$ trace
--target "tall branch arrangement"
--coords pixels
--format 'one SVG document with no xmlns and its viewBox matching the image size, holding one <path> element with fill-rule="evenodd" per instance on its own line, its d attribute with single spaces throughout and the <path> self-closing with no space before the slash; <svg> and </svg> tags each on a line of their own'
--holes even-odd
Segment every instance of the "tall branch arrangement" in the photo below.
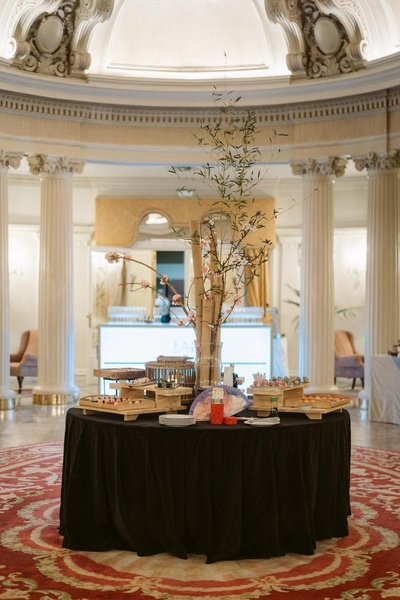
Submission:
<svg viewBox="0 0 400 600">
<path fill-rule="evenodd" d="M 196 332 L 196 343 L 199 348 L 207 344 L 214 346 L 220 342 L 220 330 L 236 306 L 241 303 L 247 288 L 255 278 L 260 277 L 262 265 L 268 260 L 268 248 L 272 242 L 262 236 L 262 230 L 270 219 L 276 217 L 276 213 L 271 217 L 256 209 L 254 191 L 264 174 L 261 170 L 261 154 L 256 142 L 258 132 L 255 113 L 251 111 L 239 112 L 237 108 L 240 98 L 228 93 L 214 91 L 213 100 L 218 110 L 217 117 L 211 124 L 200 120 L 199 132 L 194 134 L 198 144 L 208 157 L 205 163 L 191 173 L 192 180 L 200 182 L 210 189 L 215 200 L 210 211 L 199 221 L 195 220 L 190 221 L 190 243 L 192 252 L 194 276 L 192 284 L 194 292 L 194 306 L 190 306 L 189 299 L 178 294 L 166 276 L 147 265 L 173 293 L 172 304 L 183 309 L 186 319 L 178 321 L 178 325 L 192 325 Z M 144 264 L 128 255 L 111 252 L 106 257 L 109 262 L 115 262 L 122 259 Z M 171 167 L 169 171 L 181 179 L 187 176 L 187 168 Z M 256 245 L 252 240 L 257 229 L 260 233 Z M 138 285 L 149 288 L 149 283 L 141 281 Z"/>
</svg>

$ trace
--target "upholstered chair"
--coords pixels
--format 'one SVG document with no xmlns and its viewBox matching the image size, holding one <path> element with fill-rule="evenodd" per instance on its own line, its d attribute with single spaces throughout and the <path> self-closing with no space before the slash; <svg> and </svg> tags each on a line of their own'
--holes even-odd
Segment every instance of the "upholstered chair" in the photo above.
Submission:
<svg viewBox="0 0 400 600">
<path fill-rule="evenodd" d="M 18 351 L 10 354 L 10 376 L 14 376 L 17 377 L 19 389 L 18 388 L 18 393 L 22 393 L 22 387 L 24 376 L 37 376 L 38 370 L 38 353 L 37 349 L 38 337 L 38 332 L 36 329 L 24 331 L 21 336 L 20 345 Z"/>
<path fill-rule="evenodd" d="M 335 384 L 337 377 L 349 378 L 353 380 L 352 385 L 352 389 L 354 389 L 357 378 L 360 378 L 363 386 L 364 384 L 364 356 L 359 354 L 358 353 L 355 347 L 354 337 L 351 332 L 342 330 L 335 330 Z"/>
</svg>

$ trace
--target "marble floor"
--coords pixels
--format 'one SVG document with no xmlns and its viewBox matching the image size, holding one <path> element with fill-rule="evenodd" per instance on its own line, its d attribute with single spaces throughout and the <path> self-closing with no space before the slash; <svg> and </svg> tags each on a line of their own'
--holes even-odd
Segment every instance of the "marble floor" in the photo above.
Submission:
<svg viewBox="0 0 400 600">
<path fill-rule="evenodd" d="M 65 406 L 47 406 L 33 405 L 31 391 L 27 387 L 20 396 L 17 395 L 16 406 L 14 410 L 6 410 L 0 411 L 0 449 L 24 445 L 57 441 L 63 440 L 65 423 L 65 416 L 71 405 Z M 369 421 L 367 407 L 358 405 L 357 396 L 359 388 L 353 391 L 344 383 L 338 382 L 340 393 L 347 393 L 355 397 L 350 410 L 352 426 L 352 443 L 355 445 L 400 452 L 400 425 L 386 424 Z M 80 387 L 80 395 L 97 393 L 97 386 Z"/>
</svg>

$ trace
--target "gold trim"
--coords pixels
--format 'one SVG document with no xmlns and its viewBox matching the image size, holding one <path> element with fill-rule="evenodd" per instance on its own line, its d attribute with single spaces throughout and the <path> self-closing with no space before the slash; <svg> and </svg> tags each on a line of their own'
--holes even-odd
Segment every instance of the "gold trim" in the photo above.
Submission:
<svg viewBox="0 0 400 600">
<path fill-rule="evenodd" d="M 51 406 L 59 405 L 74 404 L 77 400 L 78 396 L 71 394 L 62 394 L 57 393 L 53 394 L 33 394 L 33 404 L 40 405 L 53 405 Z"/>
<path fill-rule="evenodd" d="M 0 410 L 13 410 L 15 407 L 15 395 L 14 397 L 8 398 L 0 398 Z"/>
</svg>

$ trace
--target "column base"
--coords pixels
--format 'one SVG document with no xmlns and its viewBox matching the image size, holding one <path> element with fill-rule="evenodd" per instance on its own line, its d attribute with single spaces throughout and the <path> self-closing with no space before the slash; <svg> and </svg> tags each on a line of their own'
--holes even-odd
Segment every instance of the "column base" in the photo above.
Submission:
<svg viewBox="0 0 400 600">
<path fill-rule="evenodd" d="M 12 390 L 4 390 L 4 387 L 0 392 L 0 410 L 13 410 L 15 407 L 15 401 L 16 393 Z"/>
<path fill-rule="evenodd" d="M 53 405 L 51 406 L 62 405 L 73 404 L 77 401 L 77 397 L 73 394 L 54 393 L 52 394 L 43 394 L 33 393 L 33 404 L 40 405 Z"/>
<path fill-rule="evenodd" d="M 368 391 L 364 389 L 358 393 L 358 399 L 360 408 L 364 410 L 369 410 L 369 405 L 370 395 Z"/>
<path fill-rule="evenodd" d="M 15 397 L 10 397 L 12 398 L 0 398 L 0 411 L 5 410 L 13 410 L 15 407 Z"/>
</svg>

